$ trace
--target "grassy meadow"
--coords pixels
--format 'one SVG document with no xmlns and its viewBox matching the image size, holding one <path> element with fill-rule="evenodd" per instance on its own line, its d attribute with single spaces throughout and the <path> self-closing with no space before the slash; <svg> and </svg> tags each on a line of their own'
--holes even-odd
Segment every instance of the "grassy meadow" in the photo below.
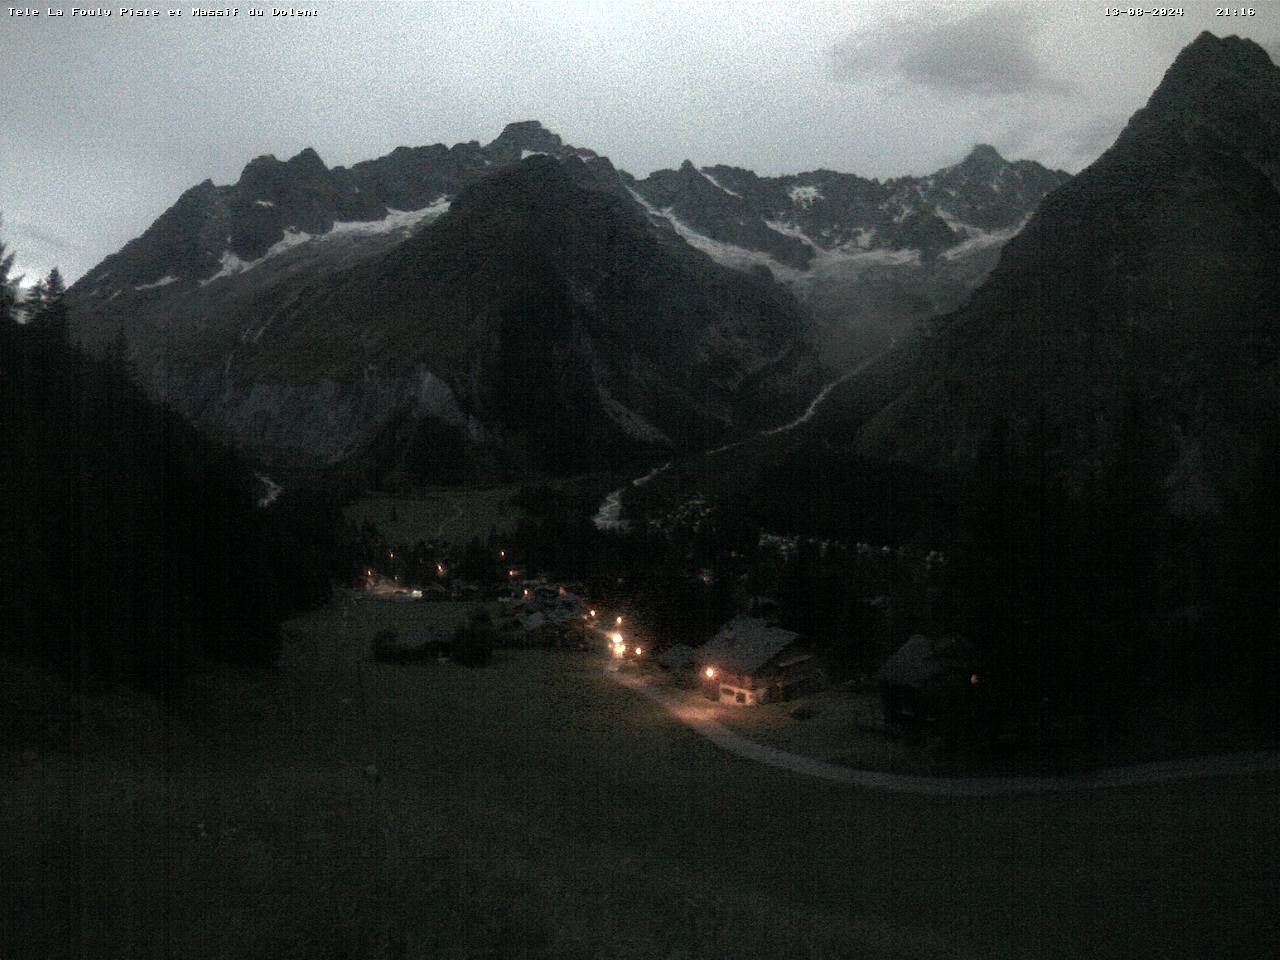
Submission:
<svg viewBox="0 0 1280 960">
<path fill-rule="evenodd" d="M 382 626 L 462 621 L 463 605 L 356 602 L 345 597 L 290 624 L 284 661 L 275 673 L 211 669 L 194 683 L 179 715 L 169 717 L 125 690 L 103 689 L 84 700 L 15 667 L 0 685 L 15 732 L 0 751 L 0 958 L 29 958 L 637 958 L 1224 957 L 1274 956 L 1280 943 L 1280 781 L 1275 777 L 1223 779 L 1082 794 L 976 800 L 933 800 L 864 791 L 755 765 L 722 752 L 645 700 L 603 678 L 599 655 L 550 651 L 501 652 L 492 667 L 474 670 L 433 662 L 387 666 L 368 659 L 369 639 Z"/>
</svg>

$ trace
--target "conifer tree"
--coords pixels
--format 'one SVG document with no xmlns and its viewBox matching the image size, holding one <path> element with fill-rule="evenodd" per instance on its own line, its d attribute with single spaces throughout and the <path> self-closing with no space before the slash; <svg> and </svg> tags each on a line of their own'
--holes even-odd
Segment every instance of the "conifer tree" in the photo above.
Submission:
<svg viewBox="0 0 1280 960">
<path fill-rule="evenodd" d="M 14 258 L 13 252 L 6 255 L 6 245 L 0 240 L 0 322 L 13 319 L 14 308 L 16 303 L 16 298 L 13 291 L 9 274 Z"/>
<path fill-rule="evenodd" d="M 49 337 L 55 340 L 65 341 L 67 332 L 67 310 L 65 302 L 65 284 L 56 266 L 45 279 L 39 281 L 32 287 L 22 305 L 27 324 L 38 328 Z"/>
<path fill-rule="evenodd" d="M 45 301 L 45 280 L 38 280 L 27 292 L 21 303 L 18 305 L 24 317 L 24 322 L 29 325 L 38 324 L 43 320 Z"/>
<path fill-rule="evenodd" d="M 65 341 L 67 334 L 67 309 L 65 301 L 66 286 L 59 270 L 55 265 L 43 285 L 43 297 L 44 295 L 42 322 L 51 333 L 55 334 L 58 340 Z"/>
</svg>

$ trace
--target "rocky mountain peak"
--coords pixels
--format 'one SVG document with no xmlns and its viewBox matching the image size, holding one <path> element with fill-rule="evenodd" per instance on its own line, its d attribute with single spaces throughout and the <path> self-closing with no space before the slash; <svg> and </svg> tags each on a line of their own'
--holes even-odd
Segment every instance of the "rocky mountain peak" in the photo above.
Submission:
<svg viewBox="0 0 1280 960">
<path fill-rule="evenodd" d="M 564 143 L 558 135 L 546 129 L 538 120 L 528 120 L 508 123 L 498 137 L 484 148 L 486 152 L 495 153 L 505 158 L 509 154 L 513 154 L 518 160 L 523 152 L 558 154 Z"/>
<path fill-rule="evenodd" d="M 1264 49 L 1254 41 L 1233 35 L 1220 38 L 1205 30 L 1190 44 L 1181 51 L 1167 72 L 1163 85 L 1184 76 L 1203 75 L 1212 71 L 1239 73 L 1254 71 L 1268 72 L 1276 68 Z"/>
<path fill-rule="evenodd" d="M 1002 165 L 1007 162 L 995 148 L 988 144 L 976 144 L 966 158 L 962 161 L 962 165 Z"/>
<path fill-rule="evenodd" d="M 246 177 L 251 177 L 262 171 L 273 169 L 281 164 L 277 157 L 273 154 L 264 154 L 253 158 L 246 164 L 242 171 L 240 179 L 242 183 Z"/>
<path fill-rule="evenodd" d="M 1208 517 L 1227 503 L 1246 497 L 1250 466 L 1261 453 L 1259 434 L 1242 423 L 1240 412 L 1274 407 L 1276 323 L 1274 305 L 1280 294 L 1274 251 L 1280 247 L 1280 72 L 1252 42 L 1204 35 L 1182 52 L 1151 99 L 1103 156 L 1046 198 L 1025 229 L 1005 246 L 998 266 L 963 308 L 939 319 L 926 349 L 930 372 L 903 403 L 862 434 L 870 445 L 883 443 L 896 456 L 936 465 L 994 442 L 989 426 L 1002 417 L 1024 449 L 1037 451 L 1070 499 L 1094 496 L 1107 470 L 1143 463 L 1144 494 L 1180 516 Z M 929 439 L 910 439 L 907 423 L 932 423 Z"/>
<path fill-rule="evenodd" d="M 313 147 L 307 147 L 286 162 L 286 166 L 295 171 L 316 174 L 328 173 L 328 168 Z"/>
<path fill-rule="evenodd" d="M 1275 135 L 1280 128 L 1280 71 L 1262 47 L 1250 40 L 1233 36 L 1219 38 L 1205 31 L 1178 55 L 1144 109 L 1135 115 L 1129 126 L 1164 125 L 1212 118 L 1216 125 L 1229 124 L 1240 134 L 1252 137 L 1260 134 Z"/>
</svg>

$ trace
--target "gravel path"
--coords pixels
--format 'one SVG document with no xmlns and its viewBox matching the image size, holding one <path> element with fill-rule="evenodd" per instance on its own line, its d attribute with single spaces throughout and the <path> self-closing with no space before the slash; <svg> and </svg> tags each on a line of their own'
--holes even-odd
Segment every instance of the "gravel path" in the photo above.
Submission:
<svg viewBox="0 0 1280 960">
<path fill-rule="evenodd" d="M 707 712 L 682 702 L 638 678 L 607 668 L 605 674 L 608 678 L 662 705 L 672 716 L 724 750 L 746 759 L 808 776 L 878 790 L 934 797 L 981 797 L 1077 791 L 1134 786 L 1196 778 L 1280 772 L 1280 751 L 1261 751 L 1163 761 L 1109 768 L 1071 776 L 1045 777 L 1012 776 L 974 777 L 927 777 L 848 768 L 766 746 L 734 732 L 708 716 Z"/>
</svg>

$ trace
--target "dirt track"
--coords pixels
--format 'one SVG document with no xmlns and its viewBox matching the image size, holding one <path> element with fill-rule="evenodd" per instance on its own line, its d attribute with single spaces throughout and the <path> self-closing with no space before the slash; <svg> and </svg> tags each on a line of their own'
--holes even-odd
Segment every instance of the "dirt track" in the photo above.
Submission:
<svg viewBox="0 0 1280 960">
<path fill-rule="evenodd" d="M 673 717 L 723 749 L 745 759 L 808 776 L 882 791 L 948 798 L 1003 796 L 1017 794 L 1072 792 L 1117 787 L 1126 787 L 1190 779 L 1280 771 L 1280 752 L 1261 751 L 1163 761 L 1108 768 L 1074 776 L 1042 777 L 928 777 L 848 768 L 767 746 L 733 732 L 698 709 L 683 703 L 635 677 L 606 668 L 605 676 L 662 705 Z"/>
</svg>

